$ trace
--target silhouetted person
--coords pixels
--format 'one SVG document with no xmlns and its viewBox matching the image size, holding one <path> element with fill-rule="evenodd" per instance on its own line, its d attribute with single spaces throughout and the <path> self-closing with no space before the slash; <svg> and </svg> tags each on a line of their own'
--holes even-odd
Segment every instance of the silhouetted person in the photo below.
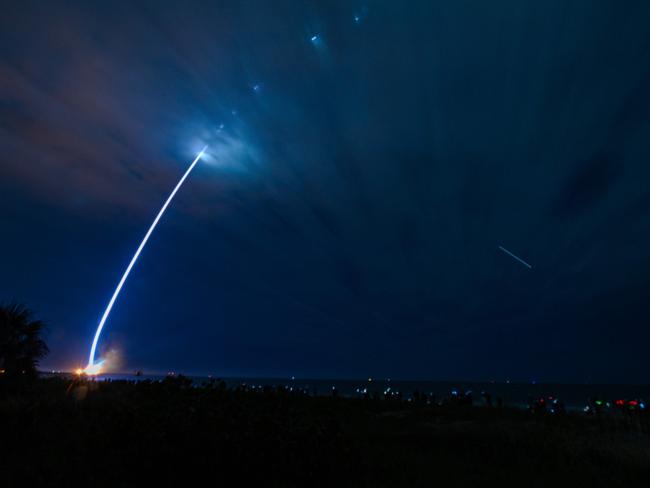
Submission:
<svg viewBox="0 0 650 488">
<path fill-rule="evenodd" d="M 484 399 L 487 407 L 492 407 L 492 399 L 491 394 L 485 391 L 482 392 L 482 396 Z"/>
</svg>

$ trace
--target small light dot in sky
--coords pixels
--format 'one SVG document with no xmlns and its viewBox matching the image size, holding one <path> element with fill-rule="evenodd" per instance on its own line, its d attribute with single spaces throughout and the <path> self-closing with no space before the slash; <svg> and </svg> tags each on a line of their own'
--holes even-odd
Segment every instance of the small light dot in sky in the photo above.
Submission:
<svg viewBox="0 0 650 488">
<path fill-rule="evenodd" d="M 256 92 L 258 92 L 262 89 L 261 88 L 260 84 L 256 84 L 253 86 L 253 90 Z"/>
<path fill-rule="evenodd" d="M 319 36 L 317 35 L 315 35 L 311 37 L 311 41 L 312 43 L 316 43 L 319 39 Z"/>
</svg>

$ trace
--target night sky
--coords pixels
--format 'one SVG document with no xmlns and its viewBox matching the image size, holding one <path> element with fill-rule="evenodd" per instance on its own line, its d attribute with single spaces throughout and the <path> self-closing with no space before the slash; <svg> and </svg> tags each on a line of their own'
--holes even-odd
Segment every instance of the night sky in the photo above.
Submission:
<svg viewBox="0 0 650 488">
<path fill-rule="evenodd" d="M 43 367 L 66 369 L 85 364 L 92 336 L 115 285 L 165 198 L 203 145 L 210 144 L 209 155 L 191 174 L 143 252 L 113 310 L 100 343 L 100 351 L 116 350 L 124 371 L 311 377 L 365 377 L 586 382 L 647 382 L 650 317 L 650 3 L 603 1 L 333 1 L 203 1 L 199 2 L 4 2 L 0 22 L 0 299 L 24 302 L 49 324 L 46 338 L 52 350 Z M 499 249 L 500 245 L 532 265 L 531 270 Z"/>
</svg>

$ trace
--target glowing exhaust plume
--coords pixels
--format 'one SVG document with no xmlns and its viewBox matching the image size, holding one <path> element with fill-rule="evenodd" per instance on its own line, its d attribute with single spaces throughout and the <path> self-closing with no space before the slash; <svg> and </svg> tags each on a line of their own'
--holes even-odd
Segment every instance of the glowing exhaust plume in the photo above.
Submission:
<svg viewBox="0 0 650 488">
<path fill-rule="evenodd" d="M 88 364 L 84 370 L 85 374 L 95 375 L 100 373 L 103 361 L 95 362 L 95 354 L 98 341 L 106 321 L 117 298 L 125 282 L 140 254 L 165 211 L 180 188 L 190 173 L 194 168 L 203 155 L 208 146 L 205 146 L 197 156 L 183 175 L 167 199 L 157 215 L 135 253 L 120 280 L 107 306 L 101 319 L 95 334 L 90 351 Z"/>
</svg>

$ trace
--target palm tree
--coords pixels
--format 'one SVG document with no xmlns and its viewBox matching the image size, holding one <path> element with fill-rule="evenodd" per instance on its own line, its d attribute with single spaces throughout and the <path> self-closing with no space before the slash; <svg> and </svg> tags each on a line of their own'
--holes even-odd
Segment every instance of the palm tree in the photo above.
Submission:
<svg viewBox="0 0 650 488">
<path fill-rule="evenodd" d="M 33 320 L 33 313 L 22 304 L 14 303 L 0 305 L 0 371 L 4 377 L 14 377 L 19 375 L 28 376 L 35 376 L 38 363 L 49 351 L 48 347 L 40 336 L 46 325 L 41 320 Z"/>
</svg>

